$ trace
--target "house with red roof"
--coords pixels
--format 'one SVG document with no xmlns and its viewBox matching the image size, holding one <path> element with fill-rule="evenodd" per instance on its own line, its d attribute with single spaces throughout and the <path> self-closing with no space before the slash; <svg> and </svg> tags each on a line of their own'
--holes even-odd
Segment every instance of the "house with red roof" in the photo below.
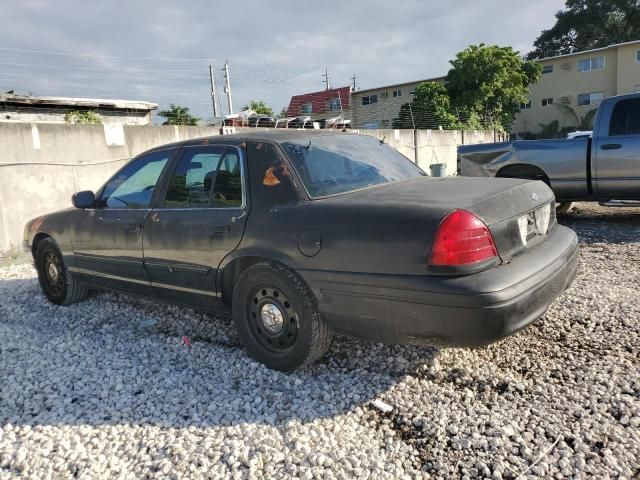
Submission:
<svg viewBox="0 0 640 480">
<path fill-rule="evenodd" d="M 350 118 L 350 109 L 351 87 L 347 86 L 345 87 L 335 88 L 293 96 L 287 109 L 287 117 L 310 117 L 311 121 L 319 121 L 332 119 L 340 116 L 344 119 Z"/>
</svg>

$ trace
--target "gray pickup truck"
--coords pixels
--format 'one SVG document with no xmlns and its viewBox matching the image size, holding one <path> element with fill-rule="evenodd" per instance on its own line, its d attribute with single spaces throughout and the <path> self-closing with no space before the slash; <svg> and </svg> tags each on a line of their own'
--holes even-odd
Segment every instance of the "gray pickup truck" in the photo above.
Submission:
<svg viewBox="0 0 640 480">
<path fill-rule="evenodd" d="M 559 139 L 553 140 L 519 141 L 463 146 L 458 147 L 458 175 L 469 176 L 521 178 L 542 180 L 551 187 L 562 210 L 568 209 L 572 201 L 640 200 L 640 93 L 606 98 L 600 105 L 594 123 L 592 138 Z"/>
</svg>

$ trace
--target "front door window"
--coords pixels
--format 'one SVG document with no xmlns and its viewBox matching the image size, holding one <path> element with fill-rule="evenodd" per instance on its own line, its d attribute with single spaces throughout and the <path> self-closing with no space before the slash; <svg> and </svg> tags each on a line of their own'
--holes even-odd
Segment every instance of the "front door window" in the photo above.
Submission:
<svg viewBox="0 0 640 480">
<path fill-rule="evenodd" d="M 161 174 L 175 150 L 161 150 L 138 157 L 120 170 L 105 186 L 97 206 L 104 207 L 126 209 L 144 209 L 149 208 L 155 187 Z"/>
</svg>

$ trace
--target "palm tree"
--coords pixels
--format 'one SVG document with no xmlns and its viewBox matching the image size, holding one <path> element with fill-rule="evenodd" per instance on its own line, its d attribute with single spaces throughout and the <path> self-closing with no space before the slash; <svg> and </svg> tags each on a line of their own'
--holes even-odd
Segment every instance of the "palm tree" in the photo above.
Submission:
<svg viewBox="0 0 640 480">
<path fill-rule="evenodd" d="M 543 139 L 558 138 L 560 131 L 560 125 L 558 120 L 554 120 L 546 124 L 542 123 L 538 124 L 541 130 L 539 136 Z"/>
<path fill-rule="evenodd" d="M 583 116 L 579 116 L 575 109 L 567 105 L 561 104 L 556 104 L 557 108 L 566 116 L 573 120 L 574 125 L 570 125 L 581 131 L 592 130 L 593 126 L 593 122 L 597 111 L 597 109 L 593 109 L 587 112 Z"/>
</svg>

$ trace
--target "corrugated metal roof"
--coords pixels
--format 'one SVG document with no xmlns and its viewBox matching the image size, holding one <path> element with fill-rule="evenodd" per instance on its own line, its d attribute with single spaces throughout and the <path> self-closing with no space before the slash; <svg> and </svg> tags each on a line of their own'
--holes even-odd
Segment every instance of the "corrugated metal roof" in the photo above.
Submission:
<svg viewBox="0 0 640 480">
<path fill-rule="evenodd" d="M 0 96 L 0 103 L 2 102 L 27 105 L 32 106 L 51 106 L 72 107 L 105 108 L 123 110 L 136 110 L 149 111 L 158 109 L 158 104 L 144 101 L 136 101 L 113 99 L 78 98 L 72 97 L 40 96 L 31 96 L 17 95 L 10 93 L 2 93 Z"/>
</svg>

